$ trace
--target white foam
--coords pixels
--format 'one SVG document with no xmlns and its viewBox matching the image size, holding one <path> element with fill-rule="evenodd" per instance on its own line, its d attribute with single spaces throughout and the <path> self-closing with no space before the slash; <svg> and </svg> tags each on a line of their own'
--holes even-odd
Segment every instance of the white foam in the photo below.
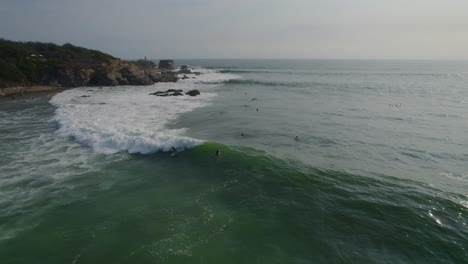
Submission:
<svg viewBox="0 0 468 264">
<path fill-rule="evenodd" d="M 216 94 L 203 92 L 200 96 L 194 97 L 188 96 L 166 97 L 160 97 L 148 94 L 153 92 L 172 88 L 188 90 L 194 88 L 193 85 L 174 83 L 162 83 L 150 86 L 138 87 L 128 87 L 81 88 L 65 91 L 54 96 L 50 102 L 57 107 L 54 119 L 59 125 L 58 133 L 64 136 L 72 137 L 80 143 L 90 147 L 98 152 L 111 154 L 119 152 L 138 153 L 144 154 L 170 150 L 172 146 L 178 149 L 188 148 L 200 144 L 201 140 L 183 136 L 185 129 L 168 129 L 167 125 L 181 114 L 207 105 Z M 91 97 L 81 97 L 87 94 Z"/>
<path fill-rule="evenodd" d="M 193 71 L 202 73 L 201 75 L 189 74 L 190 79 L 180 80 L 176 83 L 160 83 L 150 86 L 106 87 L 102 88 L 94 87 L 78 88 L 55 95 L 50 102 L 57 107 L 54 119 L 59 125 L 58 133 L 67 137 L 72 137 L 77 141 L 92 148 L 97 152 L 113 154 L 118 152 L 139 153 L 146 154 L 161 151 L 169 151 L 173 147 L 180 149 L 188 148 L 201 144 L 202 140 L 191 138 L 183 135 L 187 129 L 170 129 L 166 126 L 181 114 L 192 111 L 197 108 L 208 105 L 217 94 L 209 92 L 212 85 L 232 79 L 240 78 L 240 76 L 221 73 L 215 70 L 198 67 L 192 67 Z M 187 96 L 167 97 L 148 95 L 156 91 L 162 91 L 169 89 L 181 89 L 185 91 L 193 89 L 201 90 L 201 95 L 194 97 Z"/>
<path fill-rule="evenodd" d="M 227 73 L 222 73 L 217 70 L 213 69 L 209 69 L 198 67 L 194 67 L 190 66 L 189 69 L 194 72 L 199 72 L 202 74 L 200 75 L 190 74 L 186 74 L 189 79 L 180 79 L 179 82 L 184 83 L 195 83 L 216 84 L 223 83 L 230 80 L 235 79 L 239 79 L 242 77 L 241 76 L 233 74 Z M 181 78 L 185 75 L 183 74 L 179 74 L 178 77 Z M 191 78 L 194 77 L 196 78 Z"/>
</svg>

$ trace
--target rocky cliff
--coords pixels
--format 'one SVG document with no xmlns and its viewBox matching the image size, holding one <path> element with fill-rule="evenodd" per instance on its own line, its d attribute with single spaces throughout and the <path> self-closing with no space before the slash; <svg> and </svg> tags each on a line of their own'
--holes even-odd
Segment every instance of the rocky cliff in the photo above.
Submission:
<svg viewBox="0 0 468 264">
<path fill-rule="evenodd" d="M 0 40 L 0 88 L 23 86 L 31 86 L 44 85 L 68 87 L 89 86 L 143 85 L 148 85 L 157 82 L 177 82 L 176 74 L 170 71 L 161 71 L 153 62 L 144 60 L 134 61 L 125 61 L 99 51 L 82 48 L 67 44 L 61 46 L 50 43 L 24 42 L 16 42 L 4 40 Z"/>
<path fill-rule="evenodd" d="M 175 70 L 176 68 L 175 64 L 173 60 L 160 60 L 158 66 L 159 69 L 164 70 Z"/>
</svg>

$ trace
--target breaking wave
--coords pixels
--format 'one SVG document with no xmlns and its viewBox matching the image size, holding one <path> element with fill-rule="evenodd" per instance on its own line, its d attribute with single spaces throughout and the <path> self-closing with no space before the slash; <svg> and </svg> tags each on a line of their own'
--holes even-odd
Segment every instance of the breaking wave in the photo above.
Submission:
<svg viewBox="0 0 468 264">
<path fill-rule="evenodd" d="M 185 135 L 186 129 L 169 129 L 167 125 L 175 121 L 180 114 L 208 105 L 217 94 L 206 92 L 210 86 L 197 84 L 229 79 L 233 76 L 218 73 L 210 70 L 205 70 L 202 75 L 190 80 L 183 80 L 177 83 L 159 83 L 151 86 L 137 87 L 128 86 L 116 87 L 91 87 L 68 90 L 56 95 L 49 102 L 56 107 L 54 120 L 58 125 L 58 134 L 69 137 L 86 146 L 90 147 L 95 151 L 110 154 L 122 152 L 146 154 L 171 150 L 173 146 L 177 149 L 183 149 L 193 147 L 202 143 L 202 140 L 189 137 Z M 161 97 L 149 95 L 151 93 L 169 89 L 181 89 L 185 90 L 196 89 L 201 90 L 201 95 L 194 97 L 189 96 Z"/>
<path fill-rule="evenodd" d="M 226 81 L 225 82 L 225 83 L 230 84 L 234 84 L 248 86 L 259 86 L 257 85 L 272 87 L 278 87 L 276 86 L 285 87 L 296 87 L 300 88 L 309 87 L 315 85 L 323 85 L 322 83 L 316 82 L 292 82 L 270 81 L 265 81 L 249 79 L 231 79 Z"/>
<path fill-rule="evenodd" d="M 214 69 L 210 69 L 198 67 L 191 67 L 191 71 L 201 73 L 201 75 L 187 74 L 188 79 L 180 79 L 179 82 L 182 83 L 215 84 L 225 83 L 231 80 L 241 79 L 241 76 L 232 73 L 228 73 Z M 184 76 L 181 74 L 177 77 L 181 78 Z"/>
</svg>

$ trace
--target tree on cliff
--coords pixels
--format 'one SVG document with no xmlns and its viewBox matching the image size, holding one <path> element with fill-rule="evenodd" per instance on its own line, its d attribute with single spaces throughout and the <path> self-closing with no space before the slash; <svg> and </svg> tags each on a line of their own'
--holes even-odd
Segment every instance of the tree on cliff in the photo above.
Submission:
<svg viewBox="0 0 468 264">
<path fill-rule="evenodd" d="M 18 86 L 51 85 L 58 85 L 66 87 L 89 86 L 141 85 L 148 85 L 157 82 L 177 82 L 177 74 L 171 71 L 161 72 L 154 62 L 141 60 L 137 61 L 129 61 L 121 60 L 110 55 L 99 51 L 75 46 L 71 44 L 58 45 L 51 43 L 27 42 L 17 42 L 0 39 L 0 88 Z"/>
<path fill-rule="evenodd" d="M 18 85 L 23 86 L 38 84 L 48 85 L 56 76 L 58 70 L 67 68 L 72 69 L 101 65 L 117 59 L 110 55 L 99 51 L 75 46 L 71 44 L 66 44 L 61 46 L 51 43 L 27 42 L 17 42 L 0 39 L 0 87 L 5 87 Z"/>
</svg>

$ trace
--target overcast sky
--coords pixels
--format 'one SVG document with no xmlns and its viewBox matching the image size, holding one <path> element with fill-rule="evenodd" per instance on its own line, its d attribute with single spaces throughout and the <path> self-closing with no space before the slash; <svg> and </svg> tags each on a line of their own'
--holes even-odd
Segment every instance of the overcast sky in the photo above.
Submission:
<svg viewBox="0 0 468 264">
<path fill-rule="evenodd" d="M 468 59 L 468 0 L 125 0 L 0 0 L 0 37 L 13 40 L 54 42 L 59 44 L 70 43 L 107 52 L 115 56 L 128 59 L 147 58 L 316 58 L 343 59 Z"/>
</svg>

